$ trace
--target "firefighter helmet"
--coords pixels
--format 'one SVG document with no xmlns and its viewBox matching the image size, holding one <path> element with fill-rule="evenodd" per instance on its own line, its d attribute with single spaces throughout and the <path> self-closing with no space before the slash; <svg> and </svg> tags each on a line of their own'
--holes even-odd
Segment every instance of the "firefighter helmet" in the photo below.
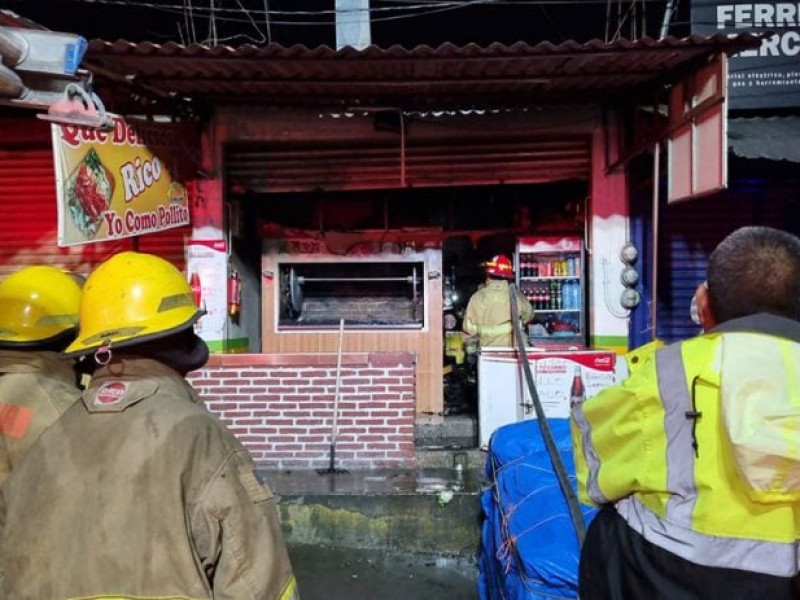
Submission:
<svg viewBox="0 0 800 600">
<path fill-rule="evenodd" d="M 80 308 L 80 327 L 76 340 L 65 350 L 69 354 L 85 354 L 102 348 L 123 347 L 170 335 L 186 329 L 196 322 L 204 313 L 195 303 L 191 287 L 182 273 L 168 261 L 153 255 L 129 251 L 117 254 L 99 265 L 91 274 L 86 282 Z"/>
<path fill-rule="evenodd" d="M 504 255 L 496 255 L 490 260 L 484 263 L 483 266 L 487 275 L 488 275 L 509 279 L 514 279 L 514 273 L 512 264 L 508 257 Z"/>
<path fill-rule="evenodd" d="M 77 330 L 81 287 L 76 278 L 70 273 L 52 266 L 40 265 L 26 267 L 6 277 L 0 284 L 0 347 L 13 347 L 39 346 L 53 341 Z"/>
</svg>

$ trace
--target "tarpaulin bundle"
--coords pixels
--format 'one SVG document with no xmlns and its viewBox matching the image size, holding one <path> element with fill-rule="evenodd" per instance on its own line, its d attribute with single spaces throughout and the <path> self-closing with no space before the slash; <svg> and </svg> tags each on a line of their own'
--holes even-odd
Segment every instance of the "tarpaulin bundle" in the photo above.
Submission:
<svg viewBox="0 0 800 600">
<path fill-rule="evenodd" d="M 537 422 L 531 420 L 500 427 L 490 439 L 485 473 L 492 484 L 480 496 L 485 518 L 482 529 L 482 545 L 479 556 L 479 592 L 482 600 L 527 600 L 541 598 L 577 598 L 577 582 L 579 547 L 567 501 L 561 490 Z M 576 484 L 568 419 L 548 419 L 558 450 L 574 488 Z M 581 506 L 581 511 L 587 524 L 597 511 L 593 507 Z"/>
</svg>

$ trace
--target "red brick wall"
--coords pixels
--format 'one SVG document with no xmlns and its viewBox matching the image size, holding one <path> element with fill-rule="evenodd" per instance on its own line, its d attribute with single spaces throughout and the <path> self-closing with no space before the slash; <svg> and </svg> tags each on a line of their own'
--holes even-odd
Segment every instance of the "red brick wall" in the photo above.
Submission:
<svg viewBox="0 0 800 600">
<path fill-rule="evenodd" d="M 190 380 L 208 406 L 250 451 L 259 466 L 271 468 L 313 468 L 328 467 L 330 459 L 330 444 L 336 376 L 336 356 L 329 354 L 299 355 L 254 354 L 250 355 L 213 355 L 205 368 L 192 374 Z M 415 464 L 414 439 L 415 407 L 415 357 L 408 353 L 349 353 L 342 356 L 336 459 L 336 467 L 363 469 L 385 467 L 409 467 Z"/>
</svg>

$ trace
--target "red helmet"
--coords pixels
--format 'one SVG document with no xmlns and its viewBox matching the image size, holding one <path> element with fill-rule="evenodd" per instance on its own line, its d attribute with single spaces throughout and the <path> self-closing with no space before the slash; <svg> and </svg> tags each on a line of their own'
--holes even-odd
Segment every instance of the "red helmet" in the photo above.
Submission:
<svg viewBox="0 0 800 600">
<path fill-rule="evenodd" d="M 483 266 L 487 274 L 508 279 L 514 279 L 514 273 L 512 264 L 509 258 L 504 255 L 496 255 L 490 260 L 484 263 Z"/>
</svg>

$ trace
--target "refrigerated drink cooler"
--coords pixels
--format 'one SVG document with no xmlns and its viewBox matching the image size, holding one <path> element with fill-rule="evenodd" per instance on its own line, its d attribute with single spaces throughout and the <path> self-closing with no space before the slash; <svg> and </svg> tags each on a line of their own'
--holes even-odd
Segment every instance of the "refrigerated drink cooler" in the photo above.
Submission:
<svg viewBox="0 0 800 600">
<path fill-rule="evenodd" d="M 517 289 L 528 299 L 534 310 L 534 318 L 527 328 L 528 339 L 532 346 L 552 350 L 573 350 L 586 348 L 585 258 L 582 237 L 567 235 L 563 236 L 519 237 L 515 252 L 515 268 Z"/>
<path fill-rule="evenodd" d="M 627 364 L 612 351 L 579 351 L 551 352 L 532 349 L 527 354 L 537 390 L 547 418 L 569 418 L 571 406 L 595 395 L 605 388 L 623 381 L 628 373 Z M 516 350 L 509 348 L 483 348 L 478 358 L 479 446 L 485 447 L 494 431 L 503 425 L 536 418 L 535 412 Z"/>
</svg>

